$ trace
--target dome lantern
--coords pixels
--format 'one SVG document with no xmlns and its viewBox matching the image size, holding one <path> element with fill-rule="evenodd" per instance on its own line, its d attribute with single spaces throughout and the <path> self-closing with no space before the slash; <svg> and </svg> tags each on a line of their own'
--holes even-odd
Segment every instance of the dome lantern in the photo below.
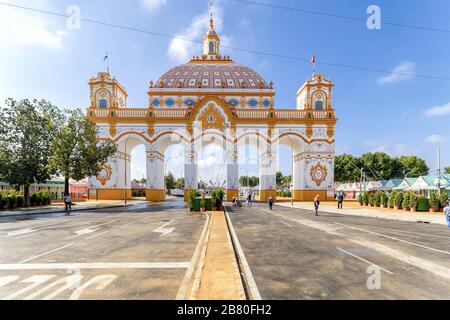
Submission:
<svg viewBox="0 0 450 320">
<path fill-rule="evenodd" d="M 212 14 L 211 13 L 210 20 L 210 26 L 209 30 L 203 39 L 203 55 L 207 56 L 211 56 L 218 57 L 219 55 L 220 39 L 214 29 L 214 22 Z"/>
</svg>

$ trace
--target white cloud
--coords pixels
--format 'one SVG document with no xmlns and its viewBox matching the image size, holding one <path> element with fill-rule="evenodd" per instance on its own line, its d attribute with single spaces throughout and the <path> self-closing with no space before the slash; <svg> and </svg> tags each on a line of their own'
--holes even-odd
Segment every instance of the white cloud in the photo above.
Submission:
<svg viewBox="0 0 450 320">
<path fill-rule="evenodd" d="M 447 140 L 443 137 L 439 135 L 431 135 L 425 139 L 425 142 L 429 144 L 437 144 L 445 141 Z"/>
<path fill-rule="evenodd" d="M 400 143 L 396 143 L 389 140 L 385 140 L 381 139 L 382 140 L 375 140 L 365 141 L 365 145 L 370 148 L 369 152 L 383 152 L 388 154 L 392 156 L 414 155 L 420 153 L 420 148 L 416 147 L 417 148 L 411 148 L 405 144 Z"/>
<path fill-rule="evenodd" d="M 378 79 L 377 83 L 380 85 L 399 82 L 402 81 L 407 80 L 413 77 L 416 73 L 416 64 L 411 62 L 404 62 L 399 65 L 395 67 L 391 74 L 390 74 L 379 79 Z"/>
<path fill-rule="evenodd" d="M 59 49 L 63 47 L 63 41 L 67 33 L 67 32 L 61 29 L 51 30 L 49 24 L 51 23 L 49 19 L 43 15 L 32 14 L 16 8 L 1 6 L 0 11 L 0 40 L 2 44 L 7 44 L 8 50 L 1 50 L 5 53 L 7 51 L 13 52 L 18 49 L 28 46 L 38 45 L 53 49 Z M 26 4 L 33 7 L 45 9 L 47 2 L 36 0 Z"/>
<path fill-rule="evenodd" d="M 433 107 L 425 111 L 426 116 L 431 117 L 449 115 L 450 113 L 450 102 L 443 105 Z"/>
<path fill-rule="evenodd" d="M 194 54 L 194 52 L 199 52 L 202 47 L 200 42 L 203 34 L 205 34 L 209 28 L 209 22 L 210 16 L 208 12 L 206 12 L 193 18 L 190 25 L 181 32 L 175 35 L 177 38 L 173 39 L 170 44 L 168 50 L 168 54 L 170 58 L 177 62 L 185 62 L 191 58 Z M 223 10 L 216 4 L 213 9 L 214 21 L 214 27 L 217 32 L 221 32 L 223 24 Z M 221 35 L 221 46 L 229 46 L 231 41 L 229 37 Z M 184 39 L 194 40 L 197 42 L 182 40 Z"/>
<path fill-rule="evenodd" d="M 166 4 L 167 2 L 167 0 L 140 0 L 141 4 L 146 8 L 151 11 L 153 11 Z"/>
</svg>

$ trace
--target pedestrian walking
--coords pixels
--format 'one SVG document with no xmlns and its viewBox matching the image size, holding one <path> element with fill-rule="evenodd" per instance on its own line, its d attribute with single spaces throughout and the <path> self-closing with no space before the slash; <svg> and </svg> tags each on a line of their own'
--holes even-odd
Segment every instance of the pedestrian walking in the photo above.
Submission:
<svg viewBox="0 0 450 320">
<path fill-rule="evenodd" d="M 344 198 L 343 193 L 340 193 L 338 196 L 338 209 L 343 209 L 343 204 Z"/>
<path fill-rule="evenodd" d="M 233 207 L 237 207 L 237 199 L 235 195 L 232 199 L 232 203 Z"/>
<path fill-rule="evenodd" d="M 270 196 L 268 200 L 268 203 L 270 211 L 274 210 L 273 209 L 274 200 L 272 196 Z"/>
<path fill-rule="evenodd" d="M 71 198 L 70 194 L 66 194 L 64 197 L 65 209 L 65 211 L 70 212 L 71 212 L 72 208 L 71 210 Z"/>
<path fill-rule="evenodd" d="M 318 216 L 319 216 L 318 212 L 320 204 L 320 195 L 317 195 L 314 199 L 314 203 L 315 215 Z"/>
<path fill-rule="evenodd" d="M 247 206 L 250 207 L 252 206 L 252 195 L 250 192 L 247 198 Z"/>
<path fill-rule="evenodd" d="M 450 228 L 450 199 L 447 204 L 447 206 L 448 207 L 444 208 L 444 212 L 447 223 L 449 228 Z"/>
</svg>

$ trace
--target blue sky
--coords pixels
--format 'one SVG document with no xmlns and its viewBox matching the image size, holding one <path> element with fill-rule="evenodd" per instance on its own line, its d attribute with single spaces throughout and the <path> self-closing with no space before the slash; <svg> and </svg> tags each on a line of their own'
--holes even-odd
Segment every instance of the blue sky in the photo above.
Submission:
<svg viewBox="0 0 450 320">
<path fill-rule="evenodd" d="M 337 152 L 359 154 L 369 151 L 384 151 L 392 155 L 414 154 L 425 158 L 432 171 L 436 169 L 436 147 L 441 145 L 443 165 L 450 165 L 450 81 L 415 77 L 404 77 L 323 65 L 319 62 L 355 65 L 378 69 L 450 78 L 450 33 L 430 32 L 383 25 L 381 30 L 369 30 L 364 21 L 354 21 L 257 6 L 229 0 L 218 0 L 216 4 L 216 20 L 223 43 L 228 46 L 307 58 L 315 54 L 319 63 L 316 69 L 335 81 L 334 104 L 339 120 L 336 130 Z M 61 107 L 85 109 L 89 102 L 88 79 L 105 68 L 103 58 L 106 51 L 110 53 L 111 71 L 129 92 L 129 107 L 147 107 L 147 91 L 149 80 L 157 80 L 167 69 L 184 62 L 190 55 L 201 52 L 201 46 L 146 34 L 81 22 L 80 29 L 69 29 L 65 18 L 46 15 L 0 6 L 0 98 L 46 98 Z M 119 1 L 34 0 L 22 1 L 7 0 L 8 2 L 35 8 L 65 13 L 69 5 L 77 5 L 81 11 L 81 17 L 163 33 L 183 36 L 200 40 L 207 27 L 208 0 L 141 0 Z M 367 19 L 367 7 L 373 3 L 381 7 L 382 21 L 425 26 L 450 30 L 450 2 L 446 0 L 412 1 L 390 0 L 377 1 L 330 0 L 263 0 L 268 3 Z M 253 68 L 268 81 L 273 80 L 277 91 L 276 108 L 294 108 L 296 91 L 311 73 L 311 66 L 305 62 L 222 49 L 223 53 L 230 54 L 235 61 Z M 142 176 L 144 154 L 137 149 L 134 164 L 134 176 Z M 175 165 L 168 166 L 178 176 L 183 170 Z M 282 160 L 289 158 L 289 149 L 283 149 Z M 280 166 L 283 172 L 290 173 L 290 164 Z M 256 173 L 256 168 L 250 168 L 251 173 Z"/>
</svg>

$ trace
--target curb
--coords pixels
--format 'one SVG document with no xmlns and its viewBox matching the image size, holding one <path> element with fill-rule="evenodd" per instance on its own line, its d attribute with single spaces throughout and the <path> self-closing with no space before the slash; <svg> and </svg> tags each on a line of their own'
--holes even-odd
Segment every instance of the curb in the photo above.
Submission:
<svg viewBox="0 0 450 320">
<path fill-rule="evenodd" d="M 261 296 L 254 278 L 241 246 L 240 245 L 237 235 L 235 231 L 228 213 L 225 206 L 224 211 L 228 227 L 229 235 L 231 239 L 232 246 L 234 250 L 238 266 L 238 270 L 241 277 L 242 286 L 244 287 L 245 293 L 247 300 L 262 300 Z"/>
<path fill-rule="evenodd" d="M 207 220 L 204 227 L 191 260 L 190 266 L 186 272 L 181 285 L 176 296 L 176 300 L 195 300 L 195 297 L 198 291 L 201 276 L 201 272 L 203 269 L 206 252 L 207 245 L 211 228 L 211 224 L 212 220 L 209 214 L 205 213 Z M 196 271 L 194 275 L 195 269 Z"/>
<path fill-rule="evenodd" d="M 34 212 L 18 214 L 14 214 L 2 215 L 0 213 L 0 219 L 2 218 L 19 217 L 26 216 L 41 215 L 54 214 L 63 213 L 67 213 L 67 211 L 63 210 L 58 210 L 60 211 L 42 212 Z M 99 207 L 91 208 L 75 209 L 69 212 L 79 212 L 88 211 L 99 210 L 117 208 L 123 208 L 132 206 L 136 205 L 140 205 L 138 204 L 129 204 L 125 205 L 119 205 Z"/>
</svg>

